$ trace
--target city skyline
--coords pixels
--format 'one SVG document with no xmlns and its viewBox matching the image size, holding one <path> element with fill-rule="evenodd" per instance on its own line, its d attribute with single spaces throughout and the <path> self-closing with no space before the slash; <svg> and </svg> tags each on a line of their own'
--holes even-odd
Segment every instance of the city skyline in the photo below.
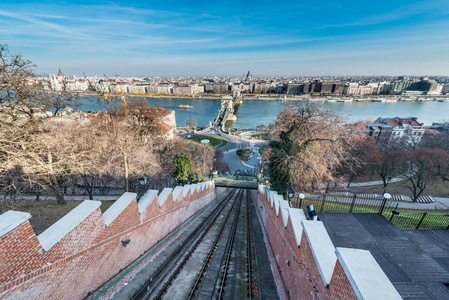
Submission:
<svg viewBox="0 0 449 300">
<path fill-rule="evenodd" d="M 256 75 L 291 76 L 298 75 L 321 76 L 332 75 L 448 75 L 449 63 L 449 31 L 449 5 L 448 1 L 433 0 L 429 1 L 381 1 L 373 3 L 364 3 L 353 1 L 324 1 L 318 4 L 287 1 L 280 6 L 268 1 L 228 1 L 223 3 L 199 1 L 189 5 L 172 1 L 170 8 L 165 4 L 148 3 L 124 4 L 117 2 L 78 2 L 74 4 L 68 2 L 55 4 L 50 1 L 41 2 L 3 1 L 0 11 L 0 43 L 7 43 L 11 53 L 19 53 L 36 64 L 38 73 L 56 73 L 59 67 L 68 75 L 110 75 L 118 74 L 122 76 L 168 76 L 237 75 L 249 69 Z"/>
</svg>

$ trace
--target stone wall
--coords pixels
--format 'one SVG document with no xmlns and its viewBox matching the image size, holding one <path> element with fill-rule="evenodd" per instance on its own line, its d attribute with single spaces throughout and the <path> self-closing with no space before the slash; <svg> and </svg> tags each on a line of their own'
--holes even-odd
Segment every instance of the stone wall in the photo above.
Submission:
<svg viewBox="0 0 449 300">
<path fill-rule="evenodd" d="M 282 196 L 262 185 L 259 185 L 258 191 L 254 191 L 257 211 L 263 227 L 268 250 L 279 293 L 283 299 L 401 299 L 399 294 L 375 260 L 369 251 L 357 249 L 341 248 L 335 248 L 322 222 L 315 220 L 307 220 L 302 209 L 291 208 Z"/>
<path fill-rule="evenodd" d="M 34 232 L 28 220 L 32 215 L 23 212 L 9 211 L 0 216 L 0 299 L 81 299 L 135 259 L 170 232 L 209 203 L 215 198 L 215 187 L 213 181 L 204 183 L 164 189 L 159 195 L 157 191 L 148 191 L 137 204 L 135 193 L 126 193 L 121 197 L 102 215 L 99 201 L 85 201 L 38 236 Z M 123 246 L 122 239 L 130 239 L 129 245 Z"/>
</svg>

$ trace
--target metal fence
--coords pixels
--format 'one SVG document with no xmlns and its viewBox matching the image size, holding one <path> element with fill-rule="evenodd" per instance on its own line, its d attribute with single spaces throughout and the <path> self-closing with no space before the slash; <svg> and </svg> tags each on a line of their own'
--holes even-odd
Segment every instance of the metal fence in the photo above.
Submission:
<svg viewBox="0 0 449 300">
<path fill-rule="evenodd" d="M 294 198 L 292 201 L 292 207 L 299 208 L 307 208 L 308 205 L 313 205 L 316 212 L 319 213 L 330 212 L 337 213 L 335 212 L 350 213 L 379 213 L 387 216 L 395 209 L 397 204 L 386 199 L 363 197 L 359 197 L 357 194 L 351 197 L 327 195 L 316 195 L 308 194 L 304 199 Z"/>
<path fill-rule="evenodd" d="M 393 223 L 397 228 L 407 230 L 430 229 L 445 229 L 449 230 L 449 214 L 433 214 L 428 212 L 412 214 L 405 214 L 398 212 L 398 203 L 385 199 L 381 199 L 377 197 L 371 197 L 368 195 L 355 195 L 351 196 L 337 195 L 321 195 L 307 194 L 304 199 L 292 198 L 292 207 L 307 209 L 307 205 L 313 205 L 315 212 L 320 213 L 377 213 L 383 215 Z"/>
<path fill-rule="evenodd" d="M 390 220 L 395 226 L 401 229 L 417 230 L 420 229 L 444 229 L 449 230 L 449 214 L 434 214 L 426 212 L 422 213 L 410 214 L 402 214 L 398 211 L 394 210 L 391 215 Z"/>
</svg>

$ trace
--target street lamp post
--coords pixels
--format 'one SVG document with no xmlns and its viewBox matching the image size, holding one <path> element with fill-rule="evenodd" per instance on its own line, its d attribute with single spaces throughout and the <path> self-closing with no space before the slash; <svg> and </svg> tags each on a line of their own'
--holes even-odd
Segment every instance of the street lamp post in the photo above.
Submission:
<svg viewBox="0 0 449 300">
<path fill-rule="evenodd" d="M 294 195 L 294 191 L 291 185 L 290 185 L 287 190 L 287 194 L 289 207 L 293 207 L 291 205 L 291 199 L 292 199 Z"/>
<path fill-rule="evenodd" d="M 379 211 L 379 214 L 382 214 L 385 207 L 387 201 L 391 199 L 391 195 L 388 193 L 384 193 L 383 196 L 383 200 L 382 205 Z"/>
<path fill-rule="evenodd" d="M 302 202 L 305 197 L 306 196 L 302 193 L 300 193 L 299 196 L 300 199 L 299 208 L 303 207 L 302 206 Z"/>
<path fill-rule="evenodd" d="M 140 200 L 140 199 L 143 195 L 144 194 L 147 181 L 147 177 L 143 175 L 139 178 L 140 187 L 141 185 L 141 190 L 138 196 L 138 199 L 136 200 Z"/>
</svg>

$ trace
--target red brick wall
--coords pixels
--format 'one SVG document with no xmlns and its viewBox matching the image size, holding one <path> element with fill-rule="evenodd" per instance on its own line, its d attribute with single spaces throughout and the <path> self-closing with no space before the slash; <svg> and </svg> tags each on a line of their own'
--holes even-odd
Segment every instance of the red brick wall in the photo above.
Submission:
<svg viewBox="0 0 449 300">
<path fill-rule="evenodd" d="M 296 240 L 289 220 L 286 228 L 283 223 L 281 212 L 276 217 L 275 206 L 272 207 L 263 194 L 259 192 L 254 192 L 253 195 L 256 200 L 256 207 L 258 210 L 258 215 L 266 229 L 267 234 L 266 238 L 268 251 L 279 293 L 282 299 L 287 299 L 286 292 L 291 299 L 357 299 L 351 285 L 348 280 L 341 265 L 337 262 L 330 285 L 327 288 L 324 284 L 305 233 L 302 232 L 301 244 L 298 248 Z M 270 243 L 273 249 L 274 255 L 273 257 L 270 247 Z M 290 265 L 286 265 L 288 260 Z"/>
<path fill-rule="evenodd" d="M 29 222 L 25 222 L 0 238 L 0 299 L 77 299 L 85 297 L 87 292 L 93 290 L 136 258 L 169 232 L 211 201 L 214 197 L 214 187 L 194 194 L 199 197 L 195 198 L 189 193 L 186 198 L 180 197 L 174 203 L 171 194 L 160 208 L 156 198 L 140 216 L 136 200 L 132 201 L 106 229 L 103 218 L 99 207 L 54 246 L 45 252 L 42 248 Z M 132 241 L 124 248 L 121 241 L 123 237 Z"/>
<path fill-rule="evenodd" d="M 332 299 L 358 299 L 345 273 L 343 268 L 338 260 L 337 261 L 336 266 L 333 273 L 330 285 L 331 295 L 332 293 Z"/>
</svg>

